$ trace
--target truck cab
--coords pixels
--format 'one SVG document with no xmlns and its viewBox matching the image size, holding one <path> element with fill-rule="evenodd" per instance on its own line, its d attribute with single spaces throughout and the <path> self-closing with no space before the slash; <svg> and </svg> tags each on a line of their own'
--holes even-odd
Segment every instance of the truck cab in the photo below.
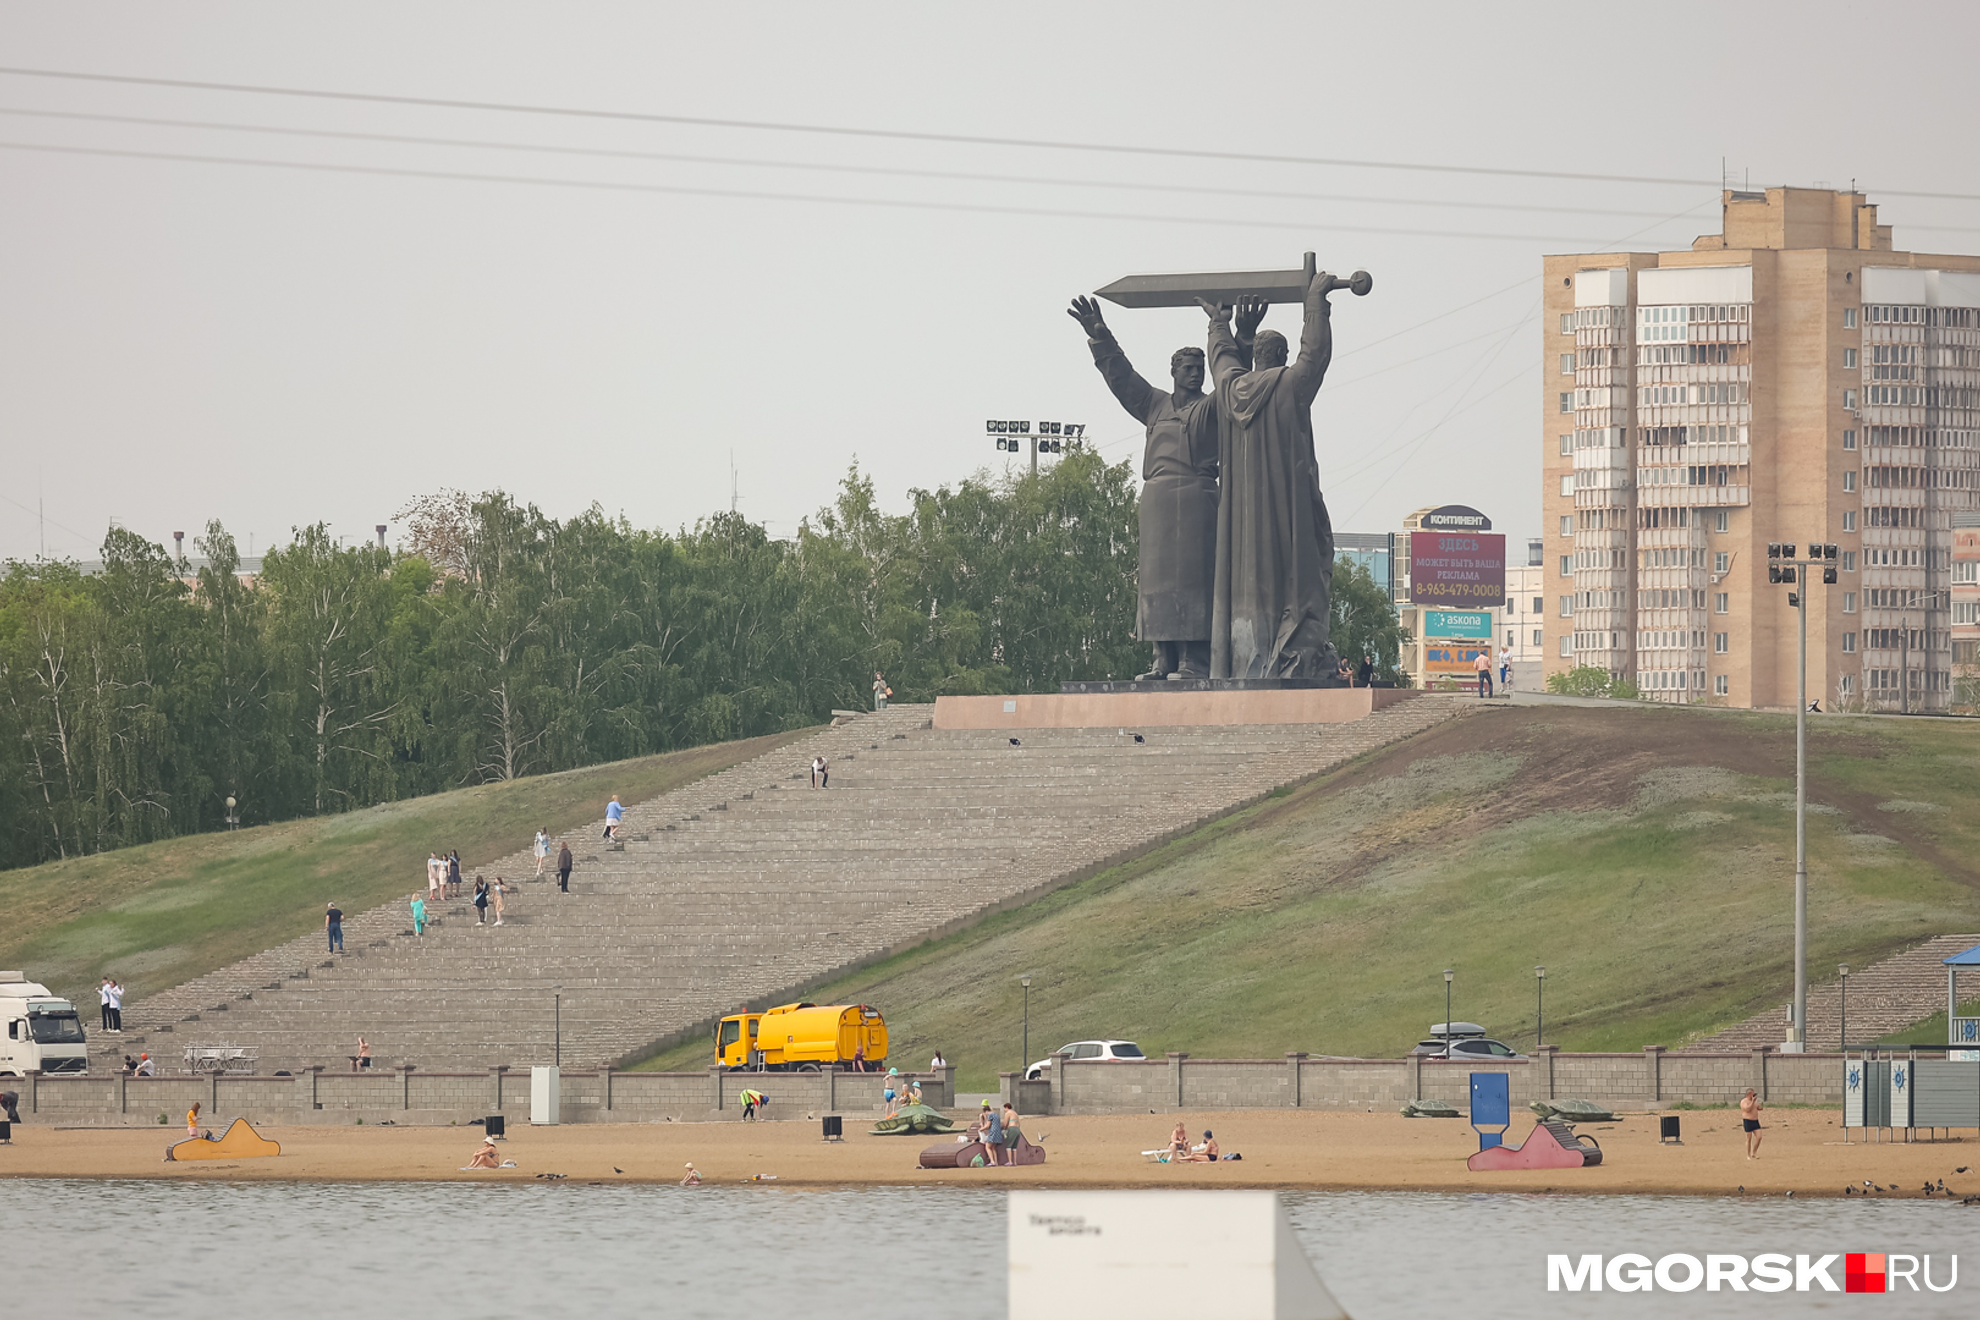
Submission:
<svg viewBox="0 0 1980 1320">
<path fill-rule="evenodd" d="M 78 1011 L 71 1002 L 53 995 L 42 985 L 28 981 L 20 971 L 0 971 L 0 1055 L 0 1075 L 20 1076 L 35 1071 L 45 1074 L 82 1074 L 87 1072 L 86 1039 Z"/>
</svg>

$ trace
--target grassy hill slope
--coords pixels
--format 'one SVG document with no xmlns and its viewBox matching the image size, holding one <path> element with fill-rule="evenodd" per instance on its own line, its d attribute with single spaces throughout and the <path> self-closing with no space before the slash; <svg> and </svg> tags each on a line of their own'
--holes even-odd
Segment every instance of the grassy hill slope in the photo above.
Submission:
<svg viewBox="0 0 1980 1320">
<path fill-rule="evenodd" d="M 1022 973 L 1032 973 L 1030 1057 L 1070 1039 L 1111 1036 L 1137 1039 L 1150 1054 L 1179 1049 L 1204 1057 L 1272 1057 L 1286 1050 L 1395 1057 L 1445 1014 L 1443 968 L 1456 969 L 1452 1012 L 1518 1044 L 1535 1041 L 1535 964 L 1547 965 L 1546 1040 L 1570 1049 L 1625 1049 L 1682 1042 L 1784 1001 L 1792 991 L 1793 719 L 1782 716 L 1627 706 L 1614 709 L 1518 707 L 1483 710 L 1353 764 L 1147 857 L 957 935 L 817 988 L 812 999 L 874 1003 L 887 1014 L 899 1058 L 922 1063 L 939 1044 L 970 1088 L 987 1088 L 1022 1057 Z M 1980 728 L 1954 722 L 1826 718 L 1811 728 L 1811 967 L 1819 978 L 1839 960 L 1864 965 L 1929 934 L 1974 927 L 1980 900 Z M 645 1067 L 706 1067 L 706 1046 L 674 1049 Z"/>
<path fill-rule="evenodd" d="M 600 819 L 610 793 L 635 803 L 735 765 L 813 731 L 802 730 L 448 792 L 339 815 L 182 838 L 0 873 L 0 967 L 19 968 L 94 1012 L 97 978 L 115 974 L 135 999 L 262 951 L 322 924 L 324 905 L 334 900 L 353 913 L 424 887 L 428 851 L 458 848 L 467 872 L 527 847 L 539 825 L 558 833 Z"/>
</svg>

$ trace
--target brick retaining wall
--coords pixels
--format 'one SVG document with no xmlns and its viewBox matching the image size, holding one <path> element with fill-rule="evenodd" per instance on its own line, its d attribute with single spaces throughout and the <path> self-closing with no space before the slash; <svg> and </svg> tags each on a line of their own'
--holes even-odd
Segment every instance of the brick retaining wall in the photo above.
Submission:
<svg viewBox="0 0 1980 1320">
<path fill-rule="evenodd" d="M 84 1126 L 157 1126 L 161 1112 L 167 1128 L 181 1130 L 186 1110 L 195 1102 L 202 1104 L 201 1126 L 221 1127 L 237 1116 L 268 1125 L 364 1123 L 447 1124 L 498 1114 L 519 1125 L 529 1120 L 530 1076 L 527 1070 L 493 1069 L 479 1073 L 428 1073 L 408 1068 L 351 1073 L 309 1069 L 294 1077 L 209 1075 L 200 1077 L 50 1076 L 9 1079 L 6 1088 L 19 1091 L 21 1115 L 26 1122 Z M 560 1118 L 563 1123 L 740 1120 L 739 1091 L 751 1086 L 770 1097 L 762 1118 L 797 1119 L 838 1112 L 858 1121 L 881 1112 L 882 1075 L 836 1072 L 762 1074 L 708 1071 L 699 1073 L 564 1072 L 560 1080 Z M 941 1109 L 953 1106 L 953 1068 L 920 1075 L 926 1102 Z"/>
</svg>

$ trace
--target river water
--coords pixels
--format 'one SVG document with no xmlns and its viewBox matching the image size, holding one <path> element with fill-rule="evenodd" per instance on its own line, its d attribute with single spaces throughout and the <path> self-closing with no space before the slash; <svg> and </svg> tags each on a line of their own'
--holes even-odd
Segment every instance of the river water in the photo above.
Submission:
<svg viewBox="0 0 1980 1320">
<path fill-rule="evenodd" d="M 702 1187 L 552 1185 L 184 1183 L 0 1180 L 0 1221 L 6 1225 L 5 1315 L 227 1320 L 343 1308 L 429 1320 L 653 1316 L 677 1320 L 868 1320 L 883 1315 L 935 1320 L 1001 1320 L 1005 1313 L 1005 1196 L 992 1189 Z M 1951 1255 L 1980 1242 L 1980 1209 L 1935 1202 L 1338 1192 L 1282 1194 L 1304 1246 L 1333 1292 L 1356 1320 L 1410 1317 L 1795 1316 L 1873 1307 L 1907 1316 L 1974 1315 L 1974 1286 L 1877 1299 L 1816 1293 L 1565 1294 L 1546 1291 L 1546 1255 L 1596 1253 L 1929 1252 L 1940 1285 Z"/>
</svg>

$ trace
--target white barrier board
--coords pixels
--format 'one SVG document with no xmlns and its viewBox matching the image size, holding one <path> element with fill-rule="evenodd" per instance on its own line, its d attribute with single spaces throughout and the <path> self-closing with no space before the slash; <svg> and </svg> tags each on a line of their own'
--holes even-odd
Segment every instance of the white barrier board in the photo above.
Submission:
<svg viewBox="0 0 1980 1320">
<path fill-rule="evenodd" d="M 1298 1242 L 1275 1191 L 1143 1190 L 1139 1191 L 1012 1191 L 1008 1203 L 1009 1313 L 1011 1320 L 1064 1320 L 1069 1316 L 1131 1315 L 1140 1320 L 1346 1320 L 1346 1315 L 1321 1281 Z"/>
<path fill-rule="evenodd" d="M 531 1112 L 530 1121 L 532 1125 L 556 1125 L 560 1123 L 560 1068 L 553 1066 L 531 1066 Z"/>
</svg>

